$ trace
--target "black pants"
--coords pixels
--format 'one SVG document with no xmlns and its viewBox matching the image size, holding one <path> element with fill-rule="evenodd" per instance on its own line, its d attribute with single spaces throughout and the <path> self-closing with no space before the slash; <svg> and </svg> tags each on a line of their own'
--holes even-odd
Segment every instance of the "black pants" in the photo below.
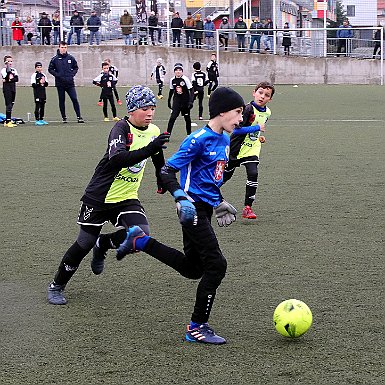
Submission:
<svg viewBox="0 0 385 385">
<path fill-rule="evenodd" d="M 5 85 L 5 88 L 3 83 L 3 93 L 5 102 L 6 112 L 6 121 L 7 123 L 11 121 L 12 111 L 16 95 L 16 91 L 6 86 Z"/>
<path fill-rule="evenodd" d="M 158 96 L 161 96 L 162 95 L 163 85 L 164 87 L 164 82 L 160 79 L 156 79 L 158 86 Z"/>
<path fill-rule="evenodd" d="M 173 35 L 173 47 L 175 47 L 177 42 L 177 46 L 180 47 L 181 45 L 180 41 L 181 39 L 181 31 L 179 30 L 174 30 L 172 31 Z"/>
<path fill-rule="evenodd" d="M 45 109 L 46 100 L 44 99 L 39 99 L 37 102 L 35 99 L 35 109 L 34 113 L 35 117 L 35 120 L 42 120 L 44 119 Z"/>
<path fill-rule="evenodd" d="M 203 117 L 203 107 L 204 91 L 202 90 L 197 92 L 199 93 L 195 94 L 194 99 L 198 99 L 198 109 L 199 117 Z"/>
<path fill-rule="evenodd" d="M 211 219 L 213 211 L 212 207 L 205 203 L 200 202 L 193 204 L 197 207 L 198 221 L 197 226 L 186 227 L 182 225 L 184 253 L 163 244 L 154 239 L 150 239 L 144 251 L 158 260 L 174 269 L 183 276 L 190 279 L 200 279 L 197 289 L 194 309 L 191 318 L 192 322 L 201 323 L 208 322 L 217 289 L 225 276 L 227 267 L 227 262 L 221 251 L 215 234 L 211 224 Z"/>
<path fill-rule="evenodd" d="M 342 48 L 344 52 L 344 56 L 348 56 L 348 39 L 345 39 L 341 38 L 338 40 L 337 51 L 337 57 L 339 57 L 342 50 Z"/>
<path fill-rule="evenodd" d="M 228 45 L 229 38 L 227 36 L 223 35 L 220 34 L 219 37 L 220 44 L 225 47 L 225 51 L 226 49 L 227 51 Z"/>
<path fill-rule="evenodd" d="M 50 32 L 46 31 L 43 31 L 41 37 L 41 44 L 44 45 L 46 41 L 47 46 L 48 45 L 50 45 Z"/>
<path fill-rule="evenodd" d="M 208 95 L 210 95 L 218 86 L 218 78 L 213 76 L 212 76 L 210 77 L 209 78 Z"/>
<path fill-rule="evenodd" d="M 374 59 L 376 55 L 377 53 L 378 50 L 378 55 L 382 54 L 381 53 L 381 47 L 380 43 L 377 43 L 376 41 L 373 52 L 373 57 Z"/>
<path fill-rule="evenodd" d="M 112 95 L 103 96 L 102 100 L 103 102 L 103 113 L 105 118 L 106 118 L 108 117 L 108 113 L 107 109 L 108 105 L 108 101 L 110 102 L 112 114 L 113 114 L 113 118 L 117 116 L 117 113 L 113 95 L 111 94 Z"/>
<path fill-rule="evenodd" d="M 75 111 L 77 118 L 81 117 L 80 108 L 80 106 L 77 97 L 75 86 L 57 86 L 57 89 L 59 101 L 59 108 L 63 119 L 66 118 L 65 99 L 65 94 L 66 92 L 69 96 L 73 104 L 73 107 Z"/>
<path fill-rule="evenodd" d="M 202 38 L 195 38 L 196 46 L 197 49 L 201 49 L 202 47 Z"/>
<path fill-rule="evenodd" d="M 185 124 L 186 130 L 187 135 L 191 134 L 191 123 L 190 110 L 187 103 L 183 101 L 179 101 L 178 99 L 174 98 L 172 108 L 172 112 L 168 122 L 168 125 L 167 132 L 171 134 L 174 125 L 176 120 L 180 113 L 181 114 L 182 114 L 185 120 Z"/>
<path fill-rule="evenodd" d="M 252 156 L 241 159 L 230 160 L 227 164 L 225 169 L 223 183 L 227 182 L 233 175 L 236 168 L 242 165 L 245 165 L 247 177 L 244 203 L 245 206 L 251 206 L 256 198 L 256 194 L 258 187 L 258 172 L 259 158 L 256 156 Z"/>
</svg>

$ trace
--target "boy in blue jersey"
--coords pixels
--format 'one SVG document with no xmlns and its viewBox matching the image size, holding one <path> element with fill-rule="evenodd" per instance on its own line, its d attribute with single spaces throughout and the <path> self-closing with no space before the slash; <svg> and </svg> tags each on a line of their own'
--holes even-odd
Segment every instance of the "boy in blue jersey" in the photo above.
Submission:
<svg viewBox="0 0 385 385">
<path fill-rule="evenodd" d="M 64 289 L 86 255 L 93 249 L 93 256 L 91 267 L 94 274 L 99 274 L 103 271 L 106 254 L 109 249 L 116 249 L 125 240 L 127 227 L 138 225 L 145 234 L 149 234 L 149 226 L 145 211 L 138 197 L 138 190 L 140 186 L 147 160 L 150 156 L 155 167 L 158 184 L 158 192 L 163 193 L 159 188 L 161 184 L 159 177 L 161 168 L 164 164 L 164 158 L 162 149 L 169 140 L 169 133 L 161 134 L 159 128 L 151 123 L 155 112 L 156 100 L 154 93 L 148 88 L 143 86 L 134 86 L 127 92 L 126 99 L 128 115 L 115 124 L 109 135 L 107 149 L 103 157 L 98 164 L 81 200 L 82 204 L 80 208 L 77 222 L 80 226 L 80 231 L 76 240 L 64 254 L 53 281 L 48 285 L 48 303 L 55 305 L 64 305 L 68 302 L 64 296 Z M 116 232 L 100 235 L 103 225 L 109 221 L 118 229 Z"/>
<path fill-rule="evenodd" d="M 227 263 L 219 247 L 218 241 L 211 224 L 212 215 L 215 214 L 219 226 L 229 226 L 236 218 L 236 209 L 225 201 L 220 193 L 225 165 L 228 159 L 230 140 L 229 135 L 241 121 L 244 102 L 241 96 L 230 88 L 220 87 L 210 97 L 209 108 L 210 119 L 207 125 L 189 135 L 182 143 L 178 151 L 168 159 L 161 171 L 161 178 L 163 185 L 174 197 L 183 234 L 184 253 L 163 244 L 146 234 L 137 225 L 128 229 L 126 239 L 117 250 L 117 258 L 121 260 L 126 254 L 136 251 L 143 251 L 179 272 L 183 276 L 190 279 L 200 279 L 197 290 L 194 310 L 185 336 L 187 341 L 211 344 L 224 344 L 226 340 L 215 333 L 208 323 L 209 318 L 217 290 L 226 273 Z M 176 174 L 180 170 L 180 183 L 178 183 Z"/>
<path fill-rule="evenodd" d="M 245 206 L 242 212 L 242 217 L 248 219 L 256 219 L 257 217 L 251 207 L 255 199 L 258 186 L 258 169 L 261 147 L 261 143 L 265 143 L 265 137 L 260 135 L 260 131 L 264 131 L 264 126 L 271 115 L 271 111 L 266 105 L 273 97 L 275 90 L 274 86 L 267 82 L 260 82 L 255 88 L 253 92 L 254 100 L 245 106 L 245 110 L 243 116 L 242 128 L 235 130 L 231 136 L 230 159 L 226 166 L 224 176 L 224 183 L 231 178 L 234 173 L 235 169 L 241 165 L 245 165 L 247 176 L 244 204 Z M 243 133 L 243 128 L 251 128 L 256 125 L 256 132 Z"/>
</svg>

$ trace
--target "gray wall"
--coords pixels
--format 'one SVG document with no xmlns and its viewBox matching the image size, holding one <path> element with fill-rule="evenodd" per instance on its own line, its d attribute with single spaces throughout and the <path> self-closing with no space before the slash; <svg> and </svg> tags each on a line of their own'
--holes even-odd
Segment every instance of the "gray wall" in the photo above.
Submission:
<svg viewBox="0 0 385 385">
<path fill-rule="evenodd" d="M 267 80 L 275 84 L 380 84 L 380 60 L 365 60 L 345 58 L 326 58 L 286 57 L 277 55 L 255 54 L 221 51 L 219 59 L 220 69 L 220 84 L 238 85 L 254 85 L 261 80 Z M 190 77 L 192 72 L 192 64 L 196 61 L 200 61 L 204 70 L 210 58 L 211 51 L 204 50 L 142 46 L 77 46 L 69 46 L 69 53 L 73 54 L 79 63 L 79 72 L 75 79 L 77 85 L 92 85 L 92 79 L 96 77 L 100 71 L 102 60 L 109 57 L 119 70 L 119 86 L 139 84 L 155 85 L 155 81 L 150 80 L 151 71 L 159 56 L 163 59 L 167 72 L 166 83 L 173 74 L 172 70 L 174 63 L 179 62 L 183 63 L 186 75 Z M 14 59 L 14 64 L 19 73 L 20 81 L 19 85 L 30 85 L 30 78 L 34 70 L 34 61 L 42 61 L 44 72 L 48 74 L 47 67 L 51 58 L 56 54 L 56 47 L 50 46 L 0 47 L 0 55 L 2 59 L 5 54 L 11 54 Z M 53 78 L 49 74 L 47 79 L 53 86 Z"/>
</svg>

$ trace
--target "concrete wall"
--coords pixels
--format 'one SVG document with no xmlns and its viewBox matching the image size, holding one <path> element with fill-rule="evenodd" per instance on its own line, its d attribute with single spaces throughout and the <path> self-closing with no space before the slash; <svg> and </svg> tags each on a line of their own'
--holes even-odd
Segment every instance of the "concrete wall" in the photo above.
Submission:
<svg viewBox="0 0 385 385">
<path fill-rule="evenodd" d="M 380 60 L 368 60 L 344 58 L 327 58 L 287 57 L 275 55 L 255 54 L 221 51 L 219 59 L 220 69 L 220 83 L 224 85 L 253 85 L 262 80 L 268 80 L 275 84 L 380 84 Z M 79 71 L 75 79 L 77 85 L 91 85 L 93 80 L 99 73 L 103 59 L 111 58 L 113 64 L 119 68 L 119 81 L 118 86 L 124 86 L 138 84 L 155 84 L 150 78 L 151 71 L 158 57 L 162 57 L 167 71 L 166 82 L 173 74 L 172 70 L 174 63 L 179 62 L 183 63 L 186 75 L 190 77 L 192 72 L 192 64 L 196 61 L 200 61 L 204 70 L 210 58 L 211 51 L 204 50 L 142 46 L 115 46 L 107 45 L 91 47 L 90 46 L 69 46 L 69 52 L 77 59 L 79 66 Z M 5 54 L 11 54 L 14 59 L 14 64 L 19 73 L 20 81 L 19 85 L 29 86 L 31 76 L 34 71 L 34 64 L 37 60 L 42 62 L 44 71 L 48 76 L 48 81 L 53 85 L 53 78 L 48 73 L 47 68 L 50 60 L 56 53 L 57 48 L 52 46 L 0 47 L 0 55 L 2 59 Z"/>
</svg>

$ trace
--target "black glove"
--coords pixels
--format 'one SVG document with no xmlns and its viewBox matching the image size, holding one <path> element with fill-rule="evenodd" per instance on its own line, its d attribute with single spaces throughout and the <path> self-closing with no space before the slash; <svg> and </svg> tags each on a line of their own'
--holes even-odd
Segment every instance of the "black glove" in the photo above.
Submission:
<svg viewBox="0 0 385 385">
<path fill-rule="evenodd" d="M 148 146 L 154 154 L 160 151 L 165 148 L 167 148 L 164 143 L 168 143 L 170 139 L 170 133 L 166 132 L 164 133 L 162 133 L 151 142 Z"/>
<path fill-rule="evenodd" d="M 190 111 L 193 107 L 193 102 L 190 101 L 188 104 L 188 109 L 190 109 Z"/>
</svg>

